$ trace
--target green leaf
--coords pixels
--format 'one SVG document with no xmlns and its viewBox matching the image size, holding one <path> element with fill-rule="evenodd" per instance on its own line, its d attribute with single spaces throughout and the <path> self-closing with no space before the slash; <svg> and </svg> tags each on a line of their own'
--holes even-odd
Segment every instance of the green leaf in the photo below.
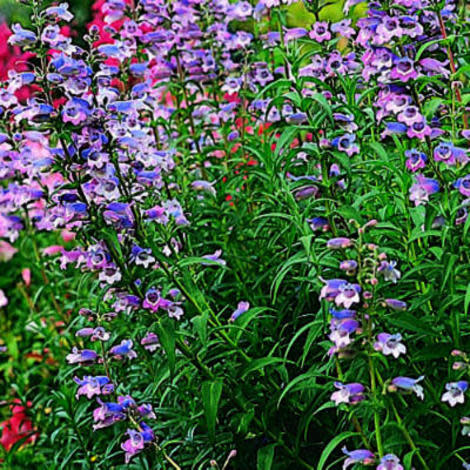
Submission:
<svg viewBox="0 0 470 470">
<path fill-rule="evenodd" d="M 330 455 L 339 444 L 346 439 L 350 438 L 359 434 L 356 432 L 343 432 L 331 440 L 328 444 L 324 449 L 321 455 L 317 466 L 317 470 L 323 470 L 324 467 Z"/>
<path fill-rule="evenodd" d="M 271 470 L 274 458 L 275 448 L 276 444 L 271 444 L 259 449 L 257 455 L 257 470 Z"/>
<path fill-rule="evenodd" d="M 464 300 L 464 313 L 468 315 L 468 311 L 470 303 L 470 282 L 467 286 L 466 292 Z"/>
<path fill-rule="evenodd" d="M 215 440 L 215 430 L 218 408 L 221 396 L 223 386 L 221 382 L 208 382 L 210 381 L 202 383 L 202 399 L 204 410 L 205 417 L 210 439 L 214 442 Z"/>
<path fill-rule="evenodd" d="M 284 358 L 276 357 L 265 357 L 267 358 L 262 358 L 254 360 L 243 370 L 241 377 L 243 379 L 252 372 L 262 369 L 267 366 L 273 364 L 284 363 L 286 362 Z M 292 361 L 287 361 L 290 362 Z"/>
<path fill-rule="evenodd" d="M 158 335 L 161 344 L 166 353 L 168 361 L 168 364 L 171 376 L 174 376 L 176 356 L 175 345 L 175 332 L 173 324 L 170 318 L 169 319 L 156 324 L 157 335 Z"/>
</svg>

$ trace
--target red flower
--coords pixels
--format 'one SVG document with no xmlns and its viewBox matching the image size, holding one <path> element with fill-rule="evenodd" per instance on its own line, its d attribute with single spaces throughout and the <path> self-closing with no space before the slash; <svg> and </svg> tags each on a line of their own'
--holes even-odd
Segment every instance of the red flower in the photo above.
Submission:
<svg viewBox="0 0 470 470">
<path fill-rule="evenodd" d="M 2 434 L 0 438 L 0 443 L 8 452 L 18 441 L 23 440 L 22 445 L 29 443 L 33 443 L 37 439 L 38 433 L 34 430 L 31 419 L 26 414 L 26 408 L 21 405 L 21 401 L 16 398 L 13 402 L 17 404 L 11 406 L 12 417 L 0 424 L 1 429 L 2 427 Z M 32 403 L 27 401 L 27 408 L 31 407 Z"/>
</svg>

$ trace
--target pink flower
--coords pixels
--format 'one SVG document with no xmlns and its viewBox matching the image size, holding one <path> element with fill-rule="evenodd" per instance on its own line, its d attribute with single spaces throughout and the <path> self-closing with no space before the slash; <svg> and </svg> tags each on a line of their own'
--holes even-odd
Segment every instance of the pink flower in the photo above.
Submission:
<svg viewBox="0 0 470 470">
<path fill-rule="evenodd" d="M 9 243 L 5 241 L 0 241 L 0 261 L 9 261 L 15 254 L 18 250 L 15 248 Z"/>
<path fill-rule="evenodd" d="M 0 289 L 0 308 L 3 307 L 5 307 L 8 303 L 8 299 L 5 294 L 3 290 Z"/>
<path fill-rule="evenodd" d="M 29 287 L 31 283 L 31 270 L 28 268 L 24 268 L 22 271 L 22 277 L 24 282 L 27 287 Z"/>
<path fill-rule="evenodd" d="M 64 248 L 60 245 L 54 245 L 47 247 L 42 250 L 42 253 L 49 256 L 54 255 L 60 253 L 62 253 Z"/>
</svg>

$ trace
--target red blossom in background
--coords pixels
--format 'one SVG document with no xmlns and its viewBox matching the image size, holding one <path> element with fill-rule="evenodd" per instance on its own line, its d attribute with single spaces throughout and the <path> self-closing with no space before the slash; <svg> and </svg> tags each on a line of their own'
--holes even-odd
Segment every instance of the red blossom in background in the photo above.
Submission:
<svg viewBox="0 0 470 470">
<path fill-rule="evenodd" d="M 9 451 L 18 441 L 23 440 L 23 444 L 34 443 L 38 436 L 38 433 L 34 430 L 32 422 L 26 413 L 26 409 L 31 407 L 32 403 L 28 401 L 26 407 L 22 405 L 20 399 L 15 399 L 14 401 L 15 405 L 11 405 L 12 416 L 7 420 L 3 421 L 0 425 L 2 432 L 0 440 L 0 443 L 6 451 Z"/>
</svg>

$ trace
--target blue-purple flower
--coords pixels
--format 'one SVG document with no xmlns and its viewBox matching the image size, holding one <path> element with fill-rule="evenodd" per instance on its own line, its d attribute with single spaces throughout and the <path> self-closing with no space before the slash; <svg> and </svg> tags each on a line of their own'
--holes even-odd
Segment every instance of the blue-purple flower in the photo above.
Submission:
<svg viewBox="0 0 470 470">
<path fill-rule="evenodd" d="M 455 183 L 454 186 L 458 189 L 460 193 L 466 197 L 470 197 L 470 174 L 458 179 Z"/>
<path fill-rule="evenodd" d="M 446 391 L 442 396 L 441 400 L 444 402 L 448 402 L 451 407 L 453 407 L 457 404 L 463 404 L 465 399 L 465 393 L 467 390 L 469 385 L 467 381 L 459 381 L 455 382 L 447 383 L 445 387 Z"/>
<path fill-rule="evenodd" d="M 106 395 L 112 393 L 114 390 L 114 385 L 110 383 L 110 379 L 106 376 L 84 376 L 82 380 L 77 377 L 74 377 L 74 381 L 79 385 L 76 395 L 77 400 L 80 395 L 84 395 L 89 399 L 96 395 Z"/>
<path fill-rule="evenodd" d="M 390 391 L 395 391 L 400 388 L 401 390 L 414 392 L 419 399 L 424 400 L 423 386 L 418 385 L 424 378 L 424 376 L 421 376 L 416 379 L 400 376 L 393 379 L 389 388 Z"/>
<path fill-rule="evenodd" d="M 331 398 L 337 406 L 341 403 L 356 404 L 365 399 L 364 392 L 365 388 L 362 384 L 358 383 L 354 383 L 344 384 L 340 382 L 335 382 L 334 385 L 338 390 L 332 393 Z"/>
<path fill-rule="evenodd" d="M 411 186 L 410 193 L 410 200 L 414 202 L 415 206 L 427 203 L 429 200 L 429 196 L 439 191 L 439 184 L 435 179 L 428 178 L 423 175 L 419 174 L 416 177 L 417 183 Z"/>
<path fill-rule="evenodd" d="M 239 301 L 237 308 L 232 314 L 229 320 L 230 322 L 234 322 L 238 317 L 244 313 L 249 310 L 250 306 L 249 302 L 245 301 L 241 301 L 240 303 Z"/>
<path fill-rule="evenodd" d="M 374 349 L 381 352 L 385 355 L 391 355 L 395 358 L 397 358 L 402 354 L 406 354 L 406 349 L 405 345 L 401 343 L 402 338 L 401 334 L 394 334 L 394 335 L 387 333 L 381 333 L 377 335 L 377 340 L 374 345 Z"/>
<path fill-rule="evenodd" d="M 370 451 L 366 449 L 360 449 L 348 451 L 346 447 L 342 447 L 342 452 L 348 456 L 344 462 L 343 466 L 343 470 L 345 470 L 351 466 L 357 463 L 364 465 L 371 465 L 375 463 L 375 455 Z"/>
<path fill-rule="evenodd" d="M 376 470 L 404 470 L 404 468 L 400 463 L 400 459 L 396 456 L 393 454 L 387 454 L 380 460 L 380 464 L 377 466 Z"/>
</svg>

